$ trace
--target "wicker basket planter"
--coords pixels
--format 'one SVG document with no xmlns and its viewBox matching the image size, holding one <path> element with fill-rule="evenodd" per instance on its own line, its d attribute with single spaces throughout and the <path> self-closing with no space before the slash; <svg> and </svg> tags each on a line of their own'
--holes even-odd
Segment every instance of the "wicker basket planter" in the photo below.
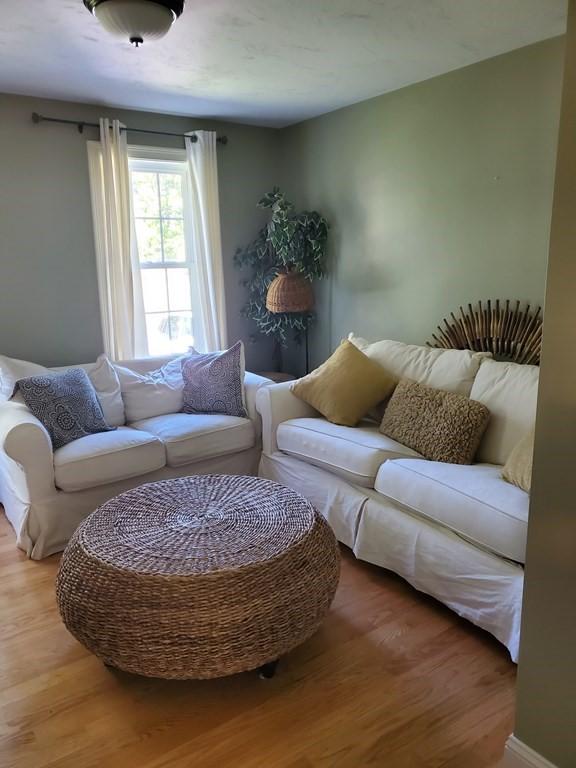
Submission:
<svg viewBox="0 0 576 768">
<path fill-rule="evenodd" d="M 269 286 L 266 299 L 266 308 L 273 313 L 291 313 L 310 312 L 314 307 L 314 296 L 311 283 L 301 273 L 295 272 L 279 273 Z"/>
<path fill-rule="evenodd" d="M 108 665 L 145 676 L 182 679 L 219 677 L 260 667 L 274 661 L 310 637 L 316 630 L 330 607 L 339 578 L 339 552 L 334 535 L 326 522 L 302 496 L 283 486 L 254 477 L 196 476 L 144 485 L 114 498 L 95 511 L 77 530 L 63 555 L 57 581 L 57 600 L 64 623 L 75 637 Z"/>
</svg>

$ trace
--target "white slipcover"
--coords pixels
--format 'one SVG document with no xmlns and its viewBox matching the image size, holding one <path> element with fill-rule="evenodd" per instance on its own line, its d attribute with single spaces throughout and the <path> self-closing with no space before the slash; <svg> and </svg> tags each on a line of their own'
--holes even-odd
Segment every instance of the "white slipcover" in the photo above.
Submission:
<svg viewBox="0 0 576 768">
<path fill-rule="evenodd" d="M 316 466 L 324 468 L 354 484 L 370 488 L 374 486 L 376 475 L 381 464 L 391 458 L 406 457 L 421 458 L 420 454 L 380 433 L 377 426 L 366 422 L 355 428 L 333 424 L 322 418 L 301 418 L 286 421 L 280 424 L 277 433 L 278 448 L 283 452 L 301 459 Z"/>
<path fill-rule="evenodd" d="M 478 461 L 496 464 L 505 464 L 513 448 L 534 426 L 535 422 L 539 375 L 539 367 L 486 359 L 478 372 L 470 394 L 471 398 L 482 403 L 490 410 L 491 416 L 477 454 Z"/>
<path fill-rule="evenodd" d="M 353 551 L 358 558 L 391 570 L 400 575 L 417 589 L 436 598 L 460 615 L 491 633 L 507 647 L 514 662 L 518 659 L 524 574 L 522 567 L 473 545 L 447 529 L 398 509 L 392 503 L 381 496 L 377 499 L 369 498 L 363 509 Z"/>
<path fill-rule="evenodd" d="M 351 548 L 354 546 L 359 519 L 369 490 L 352 485 L 345 480 L 335 475 L 327 475 L 324 470 L 282 453 L 276 453 L 272 457 L 262 454 L 259 470 L 260 476 L 287 486 L 304 495 L 327 520 L 339 541 Z"/>
<path fill-rule="evenodd" d="M 165 446 L 168 467 L 177 467 L 200 460 L 237 452 L 249 449 L 255 445 L 255 432 L 254 425 L 249 419 L 215 414 L 195 414 L 173 413 L 131 423 L 132 428 L 157 436 Z"/>
<path fill-rule="evenodd" d="M 193 462 L 176 467 L 166 466 L 166 447 L 158 438 L 141 430 L 128 429 L 81 438 L 80 446 L 72 444 L 54 453 L 48 432 L 22 403 L 12 401 L 0 403 L 0 498 L 7 517 L 16 532 L 18 546 L 34 559 L 41 559 L 62 550 L 77 526 L 95 508 L 116 494 L 142 483 L 199 473 L 256 474 L 260 451 L 261 420 L 255 406 L 257 392 L 271 385 L 269 380 L 251 373 L 245 373 L 246 405 L 249 417 L 248 426 L 242 426 L 243 441 L 234 438 L 236 446 L 247 443 L 250 429 L 250 447 L 210 458 L 195 453 Z M 145 373 L 158 368 L 169 359 L 151 359 L 124 362 L 123 366 Z M 93 455 L 83 455 L 82 441 L 92 441 Z M 115 442 L 116 450 L 105 450 L 103 441 Z M 211 442 L 207 437 L 204 446 L 209 447 Z M 189 415 L 190 420 L 203 417 Z M 137 465 L 132 461 L 139 453 Z M 128 434 L 131 445 L 125 445 Z"/>
<path fill-rule="evenodd" d="M 182 410 L 183 404 L 183 381 L 181 369 L 181 356 L 167 362 L 159 368 L 144 372 L 138 372 L 122 365 L 115 366 L 119 380 L 126 414 L 126 418 L 129 423 L 166 414 L 176 413 Z"/>
<path fill-rule="evenodd" d="M 524 564 L 526 543 L 529 503 L 529 494 L 502 479 L 500 466 L 483 464 L 469 465 L 458 465 L 422 460 L 397 460 L 382 464 L 375 482 L 375 489 L 402 508 L 426 517 L 446 526 L 476 544 L 504 557 Z"/>
<path fill-rule="evenodd" d="M 469 396 L 476 375 L 482 362 L 488 357 L 489 353 L 480 353 L 467 350 L 439 349 L 407 344 L 391 340 L 384 340 L 371 343 L 362 338 L 350 333 L 348 339 L 370 358 L 377 362 L 398 379 L 408 378 L 428 386 Z"/>
<path fill-rule="evenodd" d="M 439 599 L 457 613 L 491 633 L 508 647 L 513 660 L 517 661 L 520 627 L 524 568 L 467 541 L 444 526 L 402 510 L 376 491 L 355 486 L 336 476 L 293 457 L 278 452 L 271 455 L 262 454 L 259 472 L 260 476 L 279 482 L 303 494 L 327 518 L 339 541 L 351 547 L 358 558 L 394 571 L 418 589 Z"/>
<path fill-rule="evenodd" d="M 54 477 L 57 488 L 67 492 L 78 491 L 138 476 L 162 468 L 166 463 L 166 451 L 161 441 L 152 434 L 127 427 L 120 427 L 116 431 L 99 433 L 85 436 L 54 451 Z"/>
</svg>

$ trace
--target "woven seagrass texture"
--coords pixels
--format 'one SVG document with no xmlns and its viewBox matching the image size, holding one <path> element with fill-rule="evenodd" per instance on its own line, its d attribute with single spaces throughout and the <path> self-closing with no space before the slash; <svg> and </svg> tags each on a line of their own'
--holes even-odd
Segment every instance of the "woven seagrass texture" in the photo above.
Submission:
<svg viewBox="0 0 576 768">
<path fill-rule="evenodd" d="M 328 611 L 339 579 L 339 553 L 334 534 L 322 516 L 299 494 L 278 484 L 253 477 L 213 476 L 181 478 L 140 486 L 105 503 L 78 528 L 63 554 L 57 581 L 57 601 L 65 625 L 80 642 L 109 665 L 141 675 L 178 679 L 219 677 L 253 669 L 280 657 L 312 636 Z"/>
<path fill-rule="evenodd" d="M 314 297 L 311 283 L 300 272 L 281 273 L 273 280 L 268 289 L 266 301 L 266 308 L 273 313 L 285 313 L 308 312 L 314 308 Z"/>
</svg>

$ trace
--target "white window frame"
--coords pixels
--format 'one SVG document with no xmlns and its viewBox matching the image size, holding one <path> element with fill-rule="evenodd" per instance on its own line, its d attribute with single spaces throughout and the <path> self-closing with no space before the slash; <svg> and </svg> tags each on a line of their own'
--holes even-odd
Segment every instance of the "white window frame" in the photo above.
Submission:
<svg viewBox="0 0 576 768">
<path fill-rule="evenodd" d="M 194 233 L 192 227 L 192 206 L 190 173 L 188 164 L 186 150 L 180 149 L 128 145 L 130 179 L 133 171 L 178 173 L 182 175 L 183 217 L 186 257 L 184 261 L 169 261 L 142 263 L 138 258 L 138 269 L 142 271 L 152 269 L 165 269 L 188 268 L 190 276 L 190 297 L 192 320 L 192 334 L 195 340 L 198 336 L 199 308 L 199 298 L 197 294 L 198 281 L 197 276 L 197 262 L 194 250 Z M 170 304 L 168 303 L 168 315 L 170 315 Z M 132 211 L 134 225 L 136 218 Z M 144 306 L 144 315 L 151 314 L 146 312 Z M 135 226 L 133 230 L 135 237 Z"/>
</svg>

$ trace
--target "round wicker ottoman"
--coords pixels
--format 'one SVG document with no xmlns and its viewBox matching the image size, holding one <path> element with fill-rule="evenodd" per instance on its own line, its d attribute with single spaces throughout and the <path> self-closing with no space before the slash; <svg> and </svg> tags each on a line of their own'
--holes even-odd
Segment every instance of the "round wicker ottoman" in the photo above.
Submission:
<svg viewBox="0 0 576 768">
<path fill-rule="evenodd" d="M 71 633 L 106 664 L 133 673 L 153 677 L 181 679 L 213 678 L 259 668 L 270 677 L 277 659 L 311 636 L 327 614 L 339 579 L 339 552 L 333 532 L 323 518 L 302 496 L 279 484 L 252 477 L 230 476 L 197 476 L 152 483 L 126 492 L 102 505 L 78 528 L 63 554 L 57 581 L 57 599 L 62 619 Z"/>
</svg>

